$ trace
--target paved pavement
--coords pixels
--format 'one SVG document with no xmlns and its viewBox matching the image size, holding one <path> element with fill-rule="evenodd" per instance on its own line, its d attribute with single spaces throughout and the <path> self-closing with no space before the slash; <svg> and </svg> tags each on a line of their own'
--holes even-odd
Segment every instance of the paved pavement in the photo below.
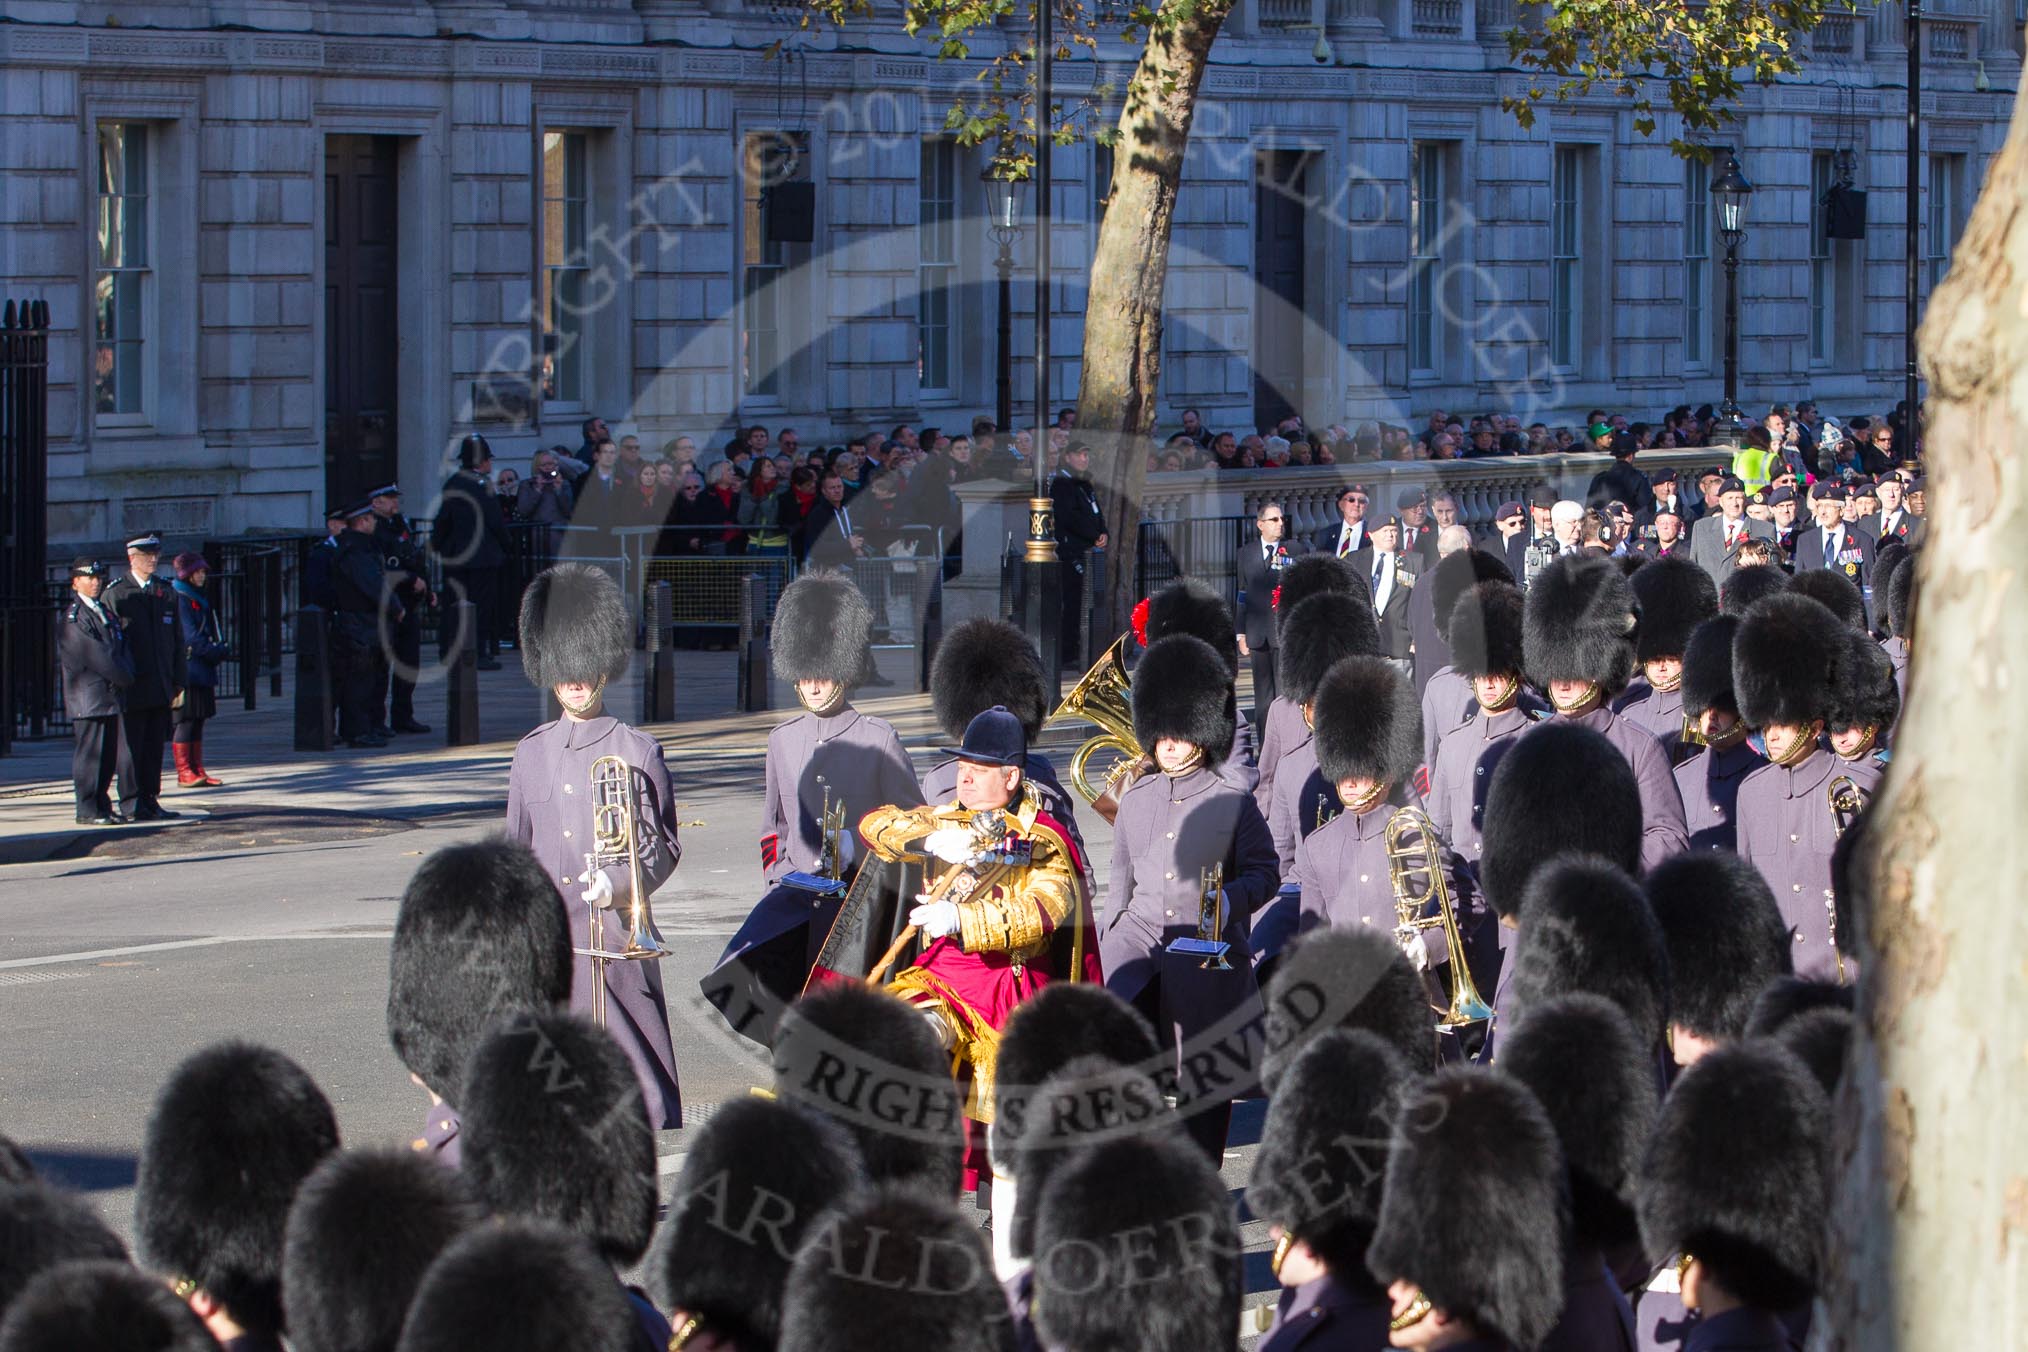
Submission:
<svg viewBox="0 0 2028 1352">
<path fill-rule="evenodd" d="M 331 1096 L 348 1144 L 406 1143 L 427 1105 L 387 1046 L 384 1023 L 387 942 L 399 897 L 419 860 L 436 849 L 498 829 L 513 743 L 546 715 L 510 652 L 501 672 L 481 674 L 481 746 L 444 747 L 441 693 L 423 691 L 418 711 L 437 733 L 397 739 L 388 750 L 296 754 L 287 699 L 224 712 L 207 733 L 207 758 L 227 788 L 165 791 L 165 803 L 188 814 L 172 824 L 82 829 L 72 824 L 67 741 L 20 745 L 20 754 L 0 761 L 0 1131 L 21 1141 L 46 1171 L 90 1192 L 123 1234 L 130 1226 L 135 1155 L 155 1087 L 181 1056 L 220 1037 L 258 1039 L 299 1059 Z M 685 857 L 677 877 L 656 896 L 657 921 L 676 952 L 663 963 L 689 1125 L 768 1077 L 756 1049 L 732 1036 L 696 986 L 758 896 L 759 784 L 767 731 L 796 711 L 792 692 L 777 687 L 774 713 L 730 714 L 734 669 L 730 654 L 679 653 L 678 706 L 686 721 L 656 725 L 680 797 Z M 913 652 L 879 654 L 893 687 L 864 691 L 859 706 L 891 720 L 925 769 L 944 740 L 912 686 Z M 1257 1104 L 1236 1113 L 1227 1180 L 1242 1186 L 1260 1116 Z M 1249 1303 L 1268 1300 L 1264 1232 L 1249 1224 Z M 1089 812 L 1080 818 L 1101 879 L 1110 860 L 1110 830 Z M 1063 728 L 1044 737 L 1060 766 L 1089 729 Z M 660 1142 L 666 1174 L 680 1166 L 687 1132 L 671 1131 Z M 633 678 L 608 697 L 619 711 L 639 709 Z"/>
</svg>

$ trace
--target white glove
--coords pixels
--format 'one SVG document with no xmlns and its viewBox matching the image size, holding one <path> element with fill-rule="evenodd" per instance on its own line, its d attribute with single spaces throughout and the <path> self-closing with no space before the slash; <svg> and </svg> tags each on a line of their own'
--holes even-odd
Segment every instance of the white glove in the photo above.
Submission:
<svg viewBox="0 0 2028 1352">
<path fill-rule="evenodd" d="M 858 838 L 855 830 L 848 828 L 837 832 L 837 852 L 838 866 L 841 872 L 850 868 L 857 854 Z"/>
<path fill-rule="evenodd" d="M 936 858 L 946 863 L 959 864 L 969 861 L 977 851 L 977 843 L 973 833 L 969 829 L 961 827 L 945 827 L 932 832 L 924 841 L 924 849 Z"/>
<path fill-rule="evenodd" d="M 931 938 L 941 938 L 956 932 L 960 926 L 956 903 L 946 900 L 941 900 L 918 905 L 911 910 L 908 921 L 924 935 Z"/>
<path fill-rule="evenodd" d="M 581 900 L 590 905 L 610 909 L 614 903 L 614 893 L 610 877 L 602 870 L 592 874 L 589 885 L 581 895 Z"/>
</svg>

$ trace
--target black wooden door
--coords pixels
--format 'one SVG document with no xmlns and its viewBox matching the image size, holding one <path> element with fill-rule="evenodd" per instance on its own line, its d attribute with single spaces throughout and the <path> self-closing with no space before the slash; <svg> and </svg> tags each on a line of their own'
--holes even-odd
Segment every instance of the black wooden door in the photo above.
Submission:
<svg viewBox="0 0 2028 1352">
<path fill-rule="evenodd" d="M 1304 377 L 1305 219 L 1307 160 L 1302 151 L 1275 150 L 1257 156 L 1255 270 L 1257 293 L 1254 330 L 1254 399 L 1256 427 L 1264 432 L 1299 409 Z"/>
<path fill-rule="evenodd" d="M 326 138 L 325 474 L 327 495 L 333 503 L 344 503 L 396 478 L 396 437 L 398 349 L 396 137 L 329 134 Z"/>
</svg>

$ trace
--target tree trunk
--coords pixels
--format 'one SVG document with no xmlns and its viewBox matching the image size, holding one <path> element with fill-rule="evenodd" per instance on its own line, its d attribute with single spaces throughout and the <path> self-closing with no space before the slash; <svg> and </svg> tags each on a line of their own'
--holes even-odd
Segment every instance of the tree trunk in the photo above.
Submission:
<svg viewBox="0 0 2028 1352">
<path fill-rule="evenodd" d="M 1931 385 L 1927 445 L 1928 546 L 1921 551 L 1909 701 L 1861 859 L 1870 904 L 1861 921 L 1860 1029 L 1839 1103 L 1838 1210 L 1813 1348 L 1870 1352 L 1940 1348 L 1981 1339 L 2019 1346 L 2028 1278 L 2028 1159 L 2023 1156 L 2020 1106 L 2028 1102 L 2028 913 L 2020 898 L 2028 875 L 2028 742 L 2014 718 L 2028 662 L 2028 463 L 2018 446 L 2028 416 L 2028 131 L 2017 96 L 2014 122 L 1921 328 L 1920 348 Z"/>
<path fill-rule="evenodd" d="M 1215 39 L 1232 0 L 1169 0 L 1162 8 L 1162 29 L 1151 33 L 1128 88 L 1120 123 L 1110 197 L 1094 250 L 1087 296 L 1078 408 L 1078 431 L 1100 449 L 1095 468 L 1105 489 L 1109 560 L 1106 606 L 1110 628 L 1123 629 L 1134 603 L 1138 526 L 1161 362 L 1163 298 L 1173 216 L 1198 89 Z"/>
</svg>

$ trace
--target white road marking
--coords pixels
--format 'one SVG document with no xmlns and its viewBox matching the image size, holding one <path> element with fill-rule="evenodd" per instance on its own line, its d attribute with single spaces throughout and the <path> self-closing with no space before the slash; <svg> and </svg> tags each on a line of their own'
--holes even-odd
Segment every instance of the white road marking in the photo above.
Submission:
<svg viewBox="0 0 2028 1352">
<path fill-rule="evenodd" d="M 335 933 L 291 933 L 215 936 L 205 938 L 81 951 L 28 958 L 0 960 L 0 971 L 168 951 L 199 948 L 244 942 L 264 942 L 327 939 L 369 939 L 385 941 L 392 938 L 392 931 Z"/>
</svg>

